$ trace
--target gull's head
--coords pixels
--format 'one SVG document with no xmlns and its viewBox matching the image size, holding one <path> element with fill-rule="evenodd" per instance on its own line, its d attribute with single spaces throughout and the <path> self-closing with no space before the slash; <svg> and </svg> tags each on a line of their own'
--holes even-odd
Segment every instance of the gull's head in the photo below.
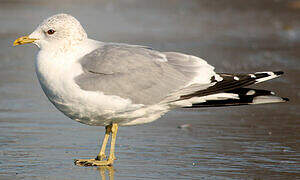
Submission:
<svg viewBox="0 0 300 180">
<path fill-rule="evenodd" d="M 45 20 L 28 36 L 24 36 L 19 38 L 14 41 L 14 46 L 29 43 L 35 44 L 42 49 L 46 47 L 51 48 L 67 48 L 73 45 L 81 42 L 86 39 L 87 39 L 87 35 L 80 23 L 73 16 L 66 14 L 57 14 Z"/>
</svg>

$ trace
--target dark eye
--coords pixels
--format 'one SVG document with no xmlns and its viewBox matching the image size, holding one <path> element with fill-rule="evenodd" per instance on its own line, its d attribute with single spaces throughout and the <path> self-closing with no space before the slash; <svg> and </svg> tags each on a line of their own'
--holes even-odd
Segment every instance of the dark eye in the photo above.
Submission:
<svg viewBox="0 0 300 180">
<path fill-rule="evenodd" d="M 50 35 L 51 35 L 55 33 L 55 30 L 51 29 L 50 29 L 46 32 Z"/>
</svg>

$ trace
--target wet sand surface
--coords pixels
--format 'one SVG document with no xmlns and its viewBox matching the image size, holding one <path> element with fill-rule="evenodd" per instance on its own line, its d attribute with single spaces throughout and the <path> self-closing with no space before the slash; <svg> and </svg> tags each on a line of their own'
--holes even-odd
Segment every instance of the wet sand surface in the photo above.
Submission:
<svg viewBox="0 0 300 180">
<path fill-rule="evenodd" d="M 121 2 L 113 1 L 85 1 L 85 5 L 77 1 L 32 1 L 15 1 L 0 1 L 0 167 L 0 179 L 106 179 L 169 179 L 300 179 L 300 85 L 300 1 L 285 1 L 255 0 L 251 1 L 223 0 L 213 2 L 209 0 L 197 1 L 146 1 L 126 0 Z M 117 160 L 112 168 L 77 167 L 73 163 L 74 158 L 94 158 L 98 152 L 104 133 L 104 127 L 92 127 L 72 121 L 56 110 L 48 101 L 40 88 L 34 72 L 34 59 L 38 48 L 30 46 L 12 48 L 12 43 L 17 37 L 31 33 L 41 20 L 49 16 L 60 12 L 69 13 L 77 17 L 85 28 L 90 37 L 98 40 L 146 45 L 164 51 L 178 51 L 202 57 L 216 67 L 217 72 L 250 72 L 270 70 L 282 70 L 286 73 L 283 77 L 256 86 L 269 89 L 284 97 L 289 97 L 291 101 L 287 103 L 224 108 L 216 108 L 172 111 L 153 123 L 130 127 L 120 127 L 118 135 L 116 149 Z M 181 124 L 188 127 L 180 129 Z"/>
</svg>

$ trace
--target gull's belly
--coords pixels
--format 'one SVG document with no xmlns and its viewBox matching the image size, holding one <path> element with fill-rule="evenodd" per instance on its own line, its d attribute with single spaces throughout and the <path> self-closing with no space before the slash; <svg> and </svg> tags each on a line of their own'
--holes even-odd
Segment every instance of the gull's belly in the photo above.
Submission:
<svg viewBox="0 0 300 180">
<path fill-rule="evenodd" d="M 59 110 L 72 119 L 85 124 L 94 125 L 108 125 L 116 121 L 120 123 L 122 122 L 124 123 L 129 121 L 131 119 L 123 116 L 124 112 L 128 113 L 128 112 L 136 110 L 140 105 L 134 105 L 128 100 L 117 97 L 111 96 L 107 96 L 100 92 L 91 92 L 82 90 L 77 86 L 73 80 L 65 76 L 63 80 L 60 78 L 54 79 L 52 75 L 52 80 L 48 79 L 45 79 L 45 76 L 40 74 L 38 77 L 42 88 L 44 92 L 48 98 L 55 106 Z"/>
<path fill-rule="evenodd" d="M 132 104 L 126 100 L 119 97 L 107 96 L 100 92 L 92 92 L 84 91 L 76 87 L 74 88 L 69 87 L 65 89 L 61 89 L 59 90 L 53 86 L 44 83 L 40 81 L 43 90 L 48 98 L 55 106 L 59 110 L 67 116 L 72 119 L 81 123 L 96 126 L 105 126 L 111 124 L 112 122 L 117 123 L 120 125 L 133 125 L 147 123 L 151 122 L 157 119 L 166 112 L 168 111 L 168 107 L 160 105 L 155 105 L 146 107 L 139 105 Z"/>
<path fill-rule="evenodd" d="M 145 106 L 142 104 L 135 104 L 129 99 L 125 99 L 118 96 L 106 95 L 98 91 L 86 91 L 82 89 L 75 83 L 74 78 L 83 73 L 81 65 L 78 62 L 74 61 L 74 55 L 69 57 L 66 53 L 61 57 L 56 56 L 55 58 L 51 56 L 51 54 L 40 51 L 36 63 L 36 73 L 39 81 L 44 92 L 48 98 L 55 106 L 59 110 L 67 116 L 74 120 L 85 124 L 103 126 L 111 124 L 113 122 L 119 123 L 119 125 L 132 125 L 151 122 L 159 118 L 163 114 L 168 111 L 169 108 L 164 105 L 159 105 Z"/>
<path fill-rule="evenodd" d="M 124 99 L 117 96 L 106 95 L 101 92 L 93 91 L 86 91 L 81 89 L 74 81 L 73 74 L 65 70 L 61 71 L 58 67 L 54 72 L 48 71 L 44 72 L 37 68 L 37 76 L 44 92 L 48 98 L 55 106 L 60 111 L 70 118 L 81 123 L 98 126 L 103 126 L 111 124 L 113 122 L 119 123 L 121 125 L 133 125 L 151 122 L 157 119 L 166 112 L 168 108 L 160 105 L 146 106 L 139 104 L 134 104 L 128 99 Z M 74 70 L 75 68 L 70 68 Z"/>
</svg>

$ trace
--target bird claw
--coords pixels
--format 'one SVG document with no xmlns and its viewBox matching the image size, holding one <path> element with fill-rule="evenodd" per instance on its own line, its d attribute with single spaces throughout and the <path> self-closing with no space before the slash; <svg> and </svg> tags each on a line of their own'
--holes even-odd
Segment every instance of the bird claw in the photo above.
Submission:
<svg viewBox="0 0 300 180">
<path fill-rule="evenodd" d="M 113 163 L 109 160 L 104 160 L 102 161 L 94 159 L 75 159 L 74 162 L 75 165 L 82 166 L 86 166 L 84 167 L 91 166 L 111 166 Z"/>
</svg>

